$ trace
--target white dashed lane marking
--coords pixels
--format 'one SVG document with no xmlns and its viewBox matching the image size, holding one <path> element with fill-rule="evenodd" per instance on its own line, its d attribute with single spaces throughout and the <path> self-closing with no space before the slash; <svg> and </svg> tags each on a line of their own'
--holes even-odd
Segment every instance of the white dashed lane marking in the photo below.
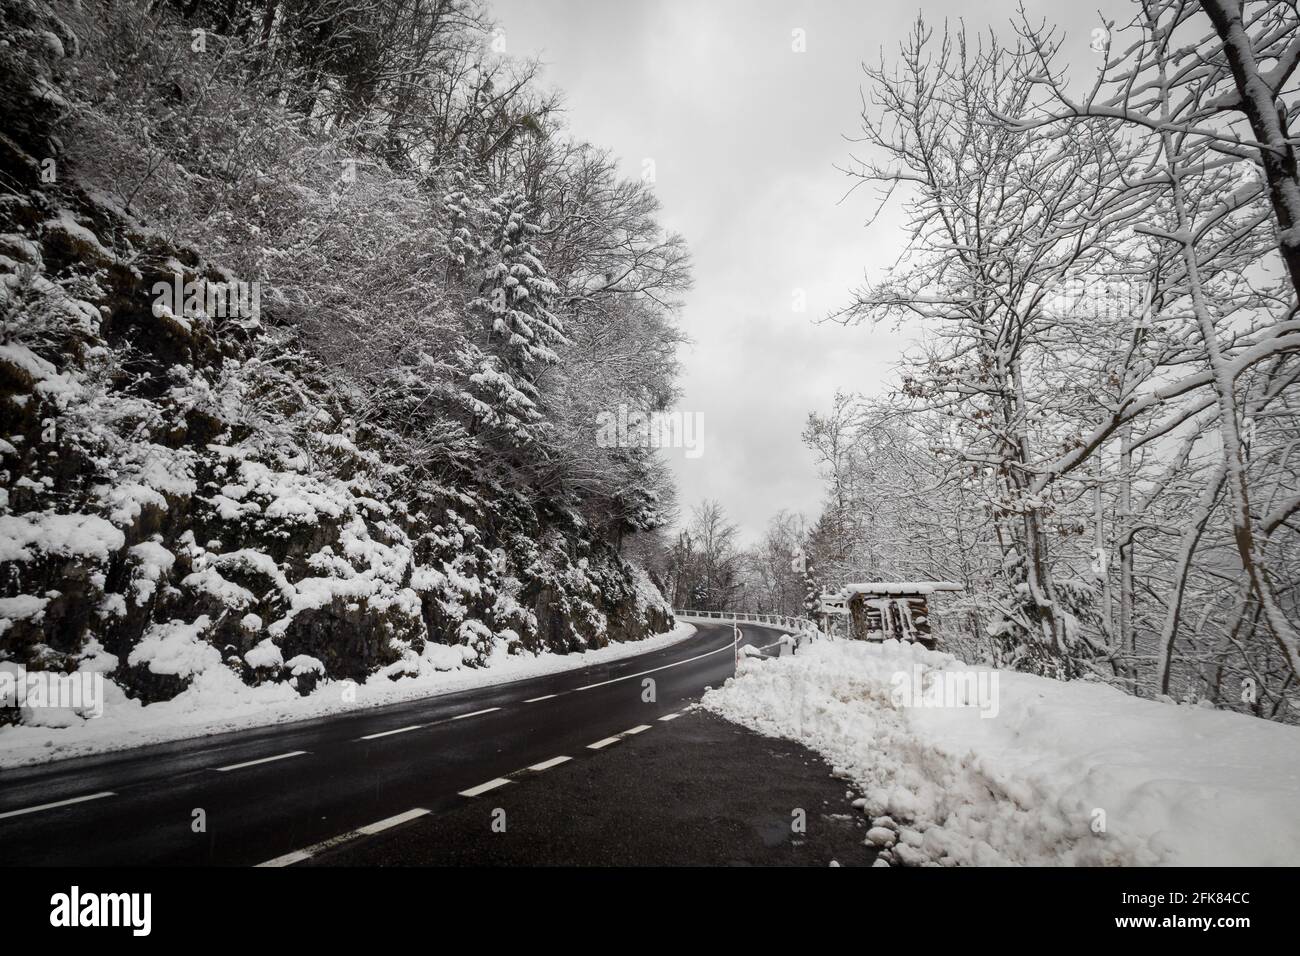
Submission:
<svg viewBox="0 0 1300 956">
<path fill-rule="evenodd" d="M 426 809 L 417 808 L 358 828 L 357 832 L 364 835 L 374 835 L 401 824 L 429 813 Z"/>
<path fill-rule="evenodd" d="M 681 712 L 675 712 L 659 717 L 658 720 L 661 721 L 670 721 L 677 718 L 681 716 Z"/>
<path fill-rule="evenodd" d="M 473 717 L 489 713 L 500 710 L 500 707 L 492 707 L 468 713 L 459 714 L 449 718 L 452 720 L 459 720 Z"/>
<path fill-rule="evenodd" d="M 357 739 L 362 740 L 371 740 L 421 729 L 424 725 L 418 724 L 363 736 Z"/>
<path fill-rule="evenodd" d="M 324 843 L 309 850 L 298 850 L 255 865 L 259 868 L 275 868 L 286 867 L 311 858 L 315 852 L 327 848 Z"/>
<path fill-rule="evenodd" d="M 322 852 L 363 836 L 371 836 L 428 814 L 428 810 L 421 808 L 415 808 L 406 812 L 371 823 L 300 850 L 296 850 L 256 865 L 261 868 L 286 867 L 307 860 Z"/>
<path fill-rule="evenodd" d="M 626 731 L 619 736 L 631 736 L 642 732 L 651 728 L 651 725 L 639 725 Z"/>
<path fill-rule="evenodd" d="M 611 736 L 588 745 L 588 749 L 597 750 L 601 749 L 619 741 L 620 737 L 616 736 Z"/>
<path fill-rule="evenodd" d="M 532 703 L 552 699 L 558 696 L 557 694 L 549 694 L 543 696 L 527 699 L 522 702 L 526 703 Z"/>
<path fill-rule="evenodd" d="M 526 769 L 536 772 L 544 771 L 558 765 L 571 760 L 573 758 L 561 755 L 530 766 Z"/>
<path fill-rule="evenodd" d="M 512 782 L 506 778 L 496 778 L 494 779 L 460 792 L 460 795 L 466 797 L 474 797 Z"/>
<path fill-rule="evenodd" d="M 221 767 L 211 768 L 218 772 L 226 772 L 285 759 L 309 753 L 306 751 L 294 751 L 259 759 Z"/>
<path fill-rule="evenodd" d="M 61 807 L 68 806 L 116 795 L 111 790 L 92 794 L 43 804 L 5 812 L 0 812 L 0 819 L 9 818 Z"/>
</svg>

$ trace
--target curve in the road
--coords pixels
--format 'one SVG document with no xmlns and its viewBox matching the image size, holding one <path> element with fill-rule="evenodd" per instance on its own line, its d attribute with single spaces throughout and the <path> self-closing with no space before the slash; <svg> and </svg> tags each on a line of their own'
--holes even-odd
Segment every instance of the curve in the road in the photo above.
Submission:
<svg viewBox="0 0 1300 956">
<path fill-rule="evenodd" d="M 730 624 L 699 624 L 696 635 L 666 648 L 592 667 L 328 717 L 4 771 L 0 802 L 0 852 L 11 862 L 70 865 L 173 864 L 292 864 L 347 842 L 380 833 L 574 759 L 597 759 L 603 749 L 676 717 L 707 688 L 732 676 L 737 644 Z M 772 629 L 750 624 L 741 632 L 740 645 L 771 637 Z"/>
</svg>

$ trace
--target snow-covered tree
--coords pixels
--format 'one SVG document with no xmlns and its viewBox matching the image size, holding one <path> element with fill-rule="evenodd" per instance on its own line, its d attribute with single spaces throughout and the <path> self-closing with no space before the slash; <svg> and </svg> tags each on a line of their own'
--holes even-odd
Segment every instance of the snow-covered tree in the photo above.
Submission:
<svg viewBox="0 0 1300 956">
<path fill-rule="evenodd" d="M 549 277 L 534 242 L 539 227 L 527 219 L 525 199 L 519 193 L 507 193 L 489 202 L 483 224 L 487 239 L 482 244 L 481 278 L 477 295 L 469 304 L 485 326 L 487 344 L 502 354 L 511 367 L 526 373 L 537 363 L 548 364 L 558 361 L 554 349 L 565 341 L 562 320 L 550 310 L 558 290 Z"/>
<path fill-rule="evenodd" d="M 1293 449 L 1300 364 L 1289 248 L 1295 169 L 1285 132 L 1298 111 L 1292 78 L 1300 52 L 1295 10 L 1285 3 L 1146 3 L 1126 30 L 1103 29 L 1109 42 L 1092 88 L 1072 85 L 1050 30 L 1020 19 L 1015 44 L 934 37 L 919 23 L 895 68 L 869 70 L 875 97 L 862 118 L 869 155 L 848 172 L 905 199 L 911 246 L 898 268 L 861 289 L 839 318 L 915 320 L 921 339 L 890 394 L 868 406 L 838 399 L 830 415 L 812 418 L 806 437 L 827 468 L 827 504 L 813 536 L 814 550 L 838 574 L 916 571 L 966 581 L 969 595 L 957 601 L 969 626 L 949 635 L 988 657 L 1064 676 L 1087 671 L 1142 693 L 1201 697 L 1243 708 L 1235 686 L 1246 679 L 1263 689 L 1244 709 L 1285 718 L 1296 669 L 1297 535 L 1288 521 L 1300 508 Z"/>
</svg>

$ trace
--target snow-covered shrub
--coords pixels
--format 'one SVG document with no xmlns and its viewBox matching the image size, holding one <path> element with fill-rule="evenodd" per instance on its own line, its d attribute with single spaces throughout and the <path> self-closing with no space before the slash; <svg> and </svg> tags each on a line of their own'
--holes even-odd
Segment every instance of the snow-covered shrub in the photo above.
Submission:
<svg viewBox="0 0 1300 956">
<path fill-rule="evenodd" d="M 1022 583 L 1014 590 L 1010 603 L 998 607 L 986 630 L 994 648 L 991 663 L 996 666 L 1063 680 L 1079 677 L 1089 672 L 1084 662 L 1097 654 L 1085 636 L 1084 627 L 1096 627 L 1098 623 L 1094 594 L 1091 588 L 1073 581 L 1056 581 L 1054 590 L 1058 613 L 1063 623 L 1064 641 L 1055 647 L 1036 615 L 1037 604 L 1030 598 L 1028 586 Z"/>
</svg>

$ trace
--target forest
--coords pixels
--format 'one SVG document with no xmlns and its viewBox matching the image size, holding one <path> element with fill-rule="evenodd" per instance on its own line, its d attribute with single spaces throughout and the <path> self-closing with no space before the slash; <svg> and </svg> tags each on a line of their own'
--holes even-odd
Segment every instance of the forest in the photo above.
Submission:
<svg viewBox="0 0 1300 956">
<path fill-rule="evenodd" d="M 1136 694 L 1218 706 L 1294 723 L 1300 703 L 1300 318 L 1300 185 L 1295 150 L 1300 29 L 1292 3 L 1141 0 L 1127 23 L 1099 23 L 1090 40 L 1097 60 L 1066 69 L 1058 32 L 1024 14 L 987 34 L 918 20 L 907 40 L 864 69 L 862 116 L 842 168 L 850 193 L 874 218 L 888 203 L 904 211 L 906 249 L 897 262 L 874 271 L 830 320 L 912 330 L 917 341 L 885 388 L 869 392 L 847 381 L 830 407 L 810 414 L 803 438 L 823 470 L 826 504 L 814 521 L 779 513 L 758 545 L 742 548 L 720 505 L 706 503 L 676 543 L 674 569 L 699 604 L 791 612 L 816 609 L 816 595 L 854 581 L 951 580 L 967 589 L 942 605 L 944 645 L 964 658 L 1060 678 L 1098 678 Z"/>
</svg>

